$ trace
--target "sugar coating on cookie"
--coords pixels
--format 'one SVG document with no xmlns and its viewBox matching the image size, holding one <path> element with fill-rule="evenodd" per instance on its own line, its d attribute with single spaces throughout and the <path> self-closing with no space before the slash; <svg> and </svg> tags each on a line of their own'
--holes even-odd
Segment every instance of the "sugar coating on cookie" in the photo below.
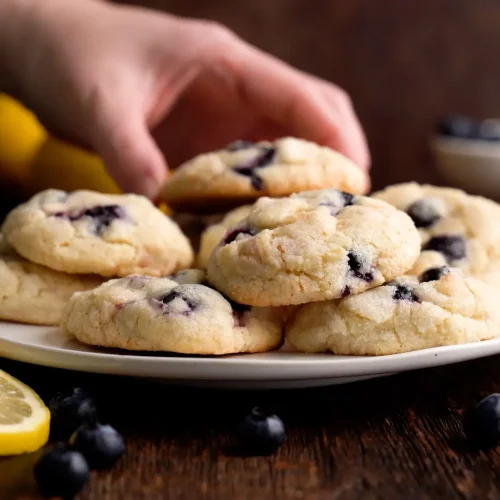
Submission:
<svg viewBox="0 0 500 500">
<path fill-rule="evenodd" d="M 253 206 L 248 216 L 227 231 L 223 240 L 211 254 L 207 269 L 209 278 L 215 287 L 232 299 L 242 303 L 259 306 L 283 306 L 342 297 L 372 288 L 409 270 L 419 255 L 420 241 L 418 232 L 409 216 L 385 202 L 332 189 L 325 189 L 295 194 L 285 198 L 261 198 Z"/>
<path fill-rule="evenodd" d="M 209 225 L 202 233 L 200 239 L 199 251 L 197 257 L 197 268 L 206 269 L 210 256 L 213 251 L 222 240 L 227 230 L 238 223 L 250 213 L 252 205 L 244 205 L 229 212 L 218 222 Z"/>
<path fill-rule="evenodd" d="M 286 325 L 286 338 L 293 347 L 304 352 L 329 352 L 346 355 L 387 355 L 441 346 L 474 342 L 490 339 L 500 334 L 500 293 L 496 287 L 466 275 L 460 269 L 445 266 L 428 270 L 419 278 L 407 276 L 399 278 L 377 288 L 337 301 L 329 301 L 307 304 L 297 309 Z"/>
<path fill-rule="evenodd" d="M 164 185 L 161 196 L 168 205 L 180 210 L 193 210 L 200 206 L 234 205 L 238 206 L 263 196 L 285 196 L 296 192 L 331 187 L 357 194 L 364 194 L 367 189 L 365 174 L 350 160 L 341 154 L 329 148 L 305 140 L 292 137 L 283 137 L 272 142 L 264 141 L 254 143 L 246 141 L 236 141 L 219 150 L 201 154 L 185 163 L 175 170 Z"/>
<path fill-rule="evenodd" d="M 197 270 L 187 270 L 176 275 L 162 278 L 137 275 L 110 280 L 92 291 L 74 294 L 65 310 L 61 324 L 63 330 L 83 343 L 103 347 L 142 351 L 160 351 L 200 355 L 219 355 L 237 353 L 263 352 L 279 348 L 283 341 L 283 319 L 279 310 L 272 308 L 254 308 L 231 302 L 207 284 L 204 272 Z"/>
<path fill-rule="evenodd" d="M 98 286 L 102 283 L 102 279 L 97 276 L 84 275 L 72 275 L 55 271 L 40 265 L 28 261 L 17 254 L 0 235 L 0 319 L 19 323 L 56 326 L 60 322 L 62 310 L 74 292 L 88 290 Z"/>
<path fill-rule="evenodd" d="M 2 232 L 9 244 L 21 255 L 31 261 L 62 272 L 98 274 L 107 277 L 123 276 L 134 273 L 153 275 L 165 275 L 191 265 L 194 257 L 189 241 L 176 224 L 159 210 L 145 197 L 132 194 L 111 195 L 83 190 L 70 193 L 51 189 L 39 193 L 26 202 L 13 209 L 7 216 L 2 227 Z"/>
<path fill-rule="evenodd" d="M 375 198 L 383 200 L 406 212 L 414 221 L 420 233 L 422 245 L 422 252 L 410 273 L 418 275 L 430 268 L 449 265 L 463 269 L 465 273 L 500 286 L 500 204 L 480 196 L 470 195 L 460 189 L 427 185 L 411 182 L 390 186 L 371 195 Z"/>
</svg>

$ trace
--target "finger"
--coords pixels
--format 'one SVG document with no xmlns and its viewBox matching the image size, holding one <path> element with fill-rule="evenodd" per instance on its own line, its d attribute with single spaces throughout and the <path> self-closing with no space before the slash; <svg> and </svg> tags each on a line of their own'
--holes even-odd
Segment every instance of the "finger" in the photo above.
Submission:
<svg viewBox="0 0 500 500">
<path fill-rule="evenodd" d="M 341 128 L 342 138 L 342 142 L 346 151 L 349 151 L 348 156 L 352 157 L 357 164 L 365 171 L 369 171 L 371 167 L 371 159 L 366 137 L 363 130 L 360 122 L 354 111 L 349 99 L 338 93 L 338 89 L 334 86 L 324 81 L 323 85 L 319 86 L 332 112 L 337 115 L 336 121 L 339 123 L 350 123 L 349 127 Z"/>
<path fill-rule="evenodd" d="M 116 105 L 102 105 L 96 117 L 94 130 L 91 134 L 92 146 L 101 157 L 106 168 L 123 191 L 136 193 L 152 198 L 156 196 L 167 175 L 167 163 L 158 146 L 152 137 L 143 118 L 132 114 L 124 114 L 123 100 L 116 98 Z M 131 105 L 129 109 L 134 109 Z"/>
<path fill-rule="evenodd" d="M 253 107 L 269 118 L 288 128 L 292 134 L 329 146 L 347 156 L 362 168 L 366 168 L 367 147 L 360 126 L 353 110 L 349 110 L 348 101 L 342 91 L 338 92 L 338 109 L 332 108 L 331 100 L 327 98 L 314 81 L 286 64 L 251 47 L 243 47 L 239 60 L 234 67 L 243 98 Z M 343 98 L 347 102 L 343 104 L 339 103 Z"/>
</svg>

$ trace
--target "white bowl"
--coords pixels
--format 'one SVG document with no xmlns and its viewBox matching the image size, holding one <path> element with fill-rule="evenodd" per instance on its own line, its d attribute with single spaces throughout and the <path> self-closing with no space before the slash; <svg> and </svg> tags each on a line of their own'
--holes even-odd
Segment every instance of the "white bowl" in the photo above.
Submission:
<svg viewBox="0 0 500 500">
<path fill-rule="evenodd" d="M 460 188 L 469 193 L 480 195 L 500 201 L 500 142 L 490 142 L 482 140 L 464 139 L 442 136 L 433 139 L 431 145 L 435 166 L 440 175 L 452 186 Z"/>
</svg>

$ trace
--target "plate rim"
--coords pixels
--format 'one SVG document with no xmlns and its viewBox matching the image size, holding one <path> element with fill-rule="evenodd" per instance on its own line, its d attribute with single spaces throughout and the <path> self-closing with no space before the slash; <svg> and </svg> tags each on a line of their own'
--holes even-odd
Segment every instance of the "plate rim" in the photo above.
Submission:
<svg viewBox="0 0 500 500">
<path fill-rule="evenodd" d="M 330 353 L 311 354 L 291 352 L 284 352 L 283 358 L 279 359 L 280 353 L 273 351 L 266 353 L 214 356 L 164 355 L 153 355 L 129 353 L 113 353 L 72 349 L 56 346 L 41 345 L 5 337 L 2 333 L 3 327 L 12 323 L 0 322 L 0 356 L 23 362 L 52 367 L 97 373 L 168 379 L 252 381 L 263 380 L 318 380 L 367 375 L 375 375 L 401 372 L 463 362 L 500 353 L 500 337 L 483 341 L 436 347 L 403 353 L 383 356 L 337 356 Z M 42 328 L 46 331 L 58 327 L 34 327 Z M 31 330 L 34 325 L 23 325 L 16 327 L 28 326 Z M 178 370 L 177 377 L 173 371 Z"/>
</svg>

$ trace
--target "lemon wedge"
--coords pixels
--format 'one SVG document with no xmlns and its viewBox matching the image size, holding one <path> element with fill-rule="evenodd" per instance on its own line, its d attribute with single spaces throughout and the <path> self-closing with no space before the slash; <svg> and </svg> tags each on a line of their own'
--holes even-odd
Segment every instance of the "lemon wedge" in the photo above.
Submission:
<svg viewBox="0 0 500 500">
<path fill-rule="evenodd" d="M 38 395 L 29 387 L 0 369 L 0 455 L 16 455 L 36 451 L 47 443 L 50 429 L 50 412 Z"/>
</svg>

